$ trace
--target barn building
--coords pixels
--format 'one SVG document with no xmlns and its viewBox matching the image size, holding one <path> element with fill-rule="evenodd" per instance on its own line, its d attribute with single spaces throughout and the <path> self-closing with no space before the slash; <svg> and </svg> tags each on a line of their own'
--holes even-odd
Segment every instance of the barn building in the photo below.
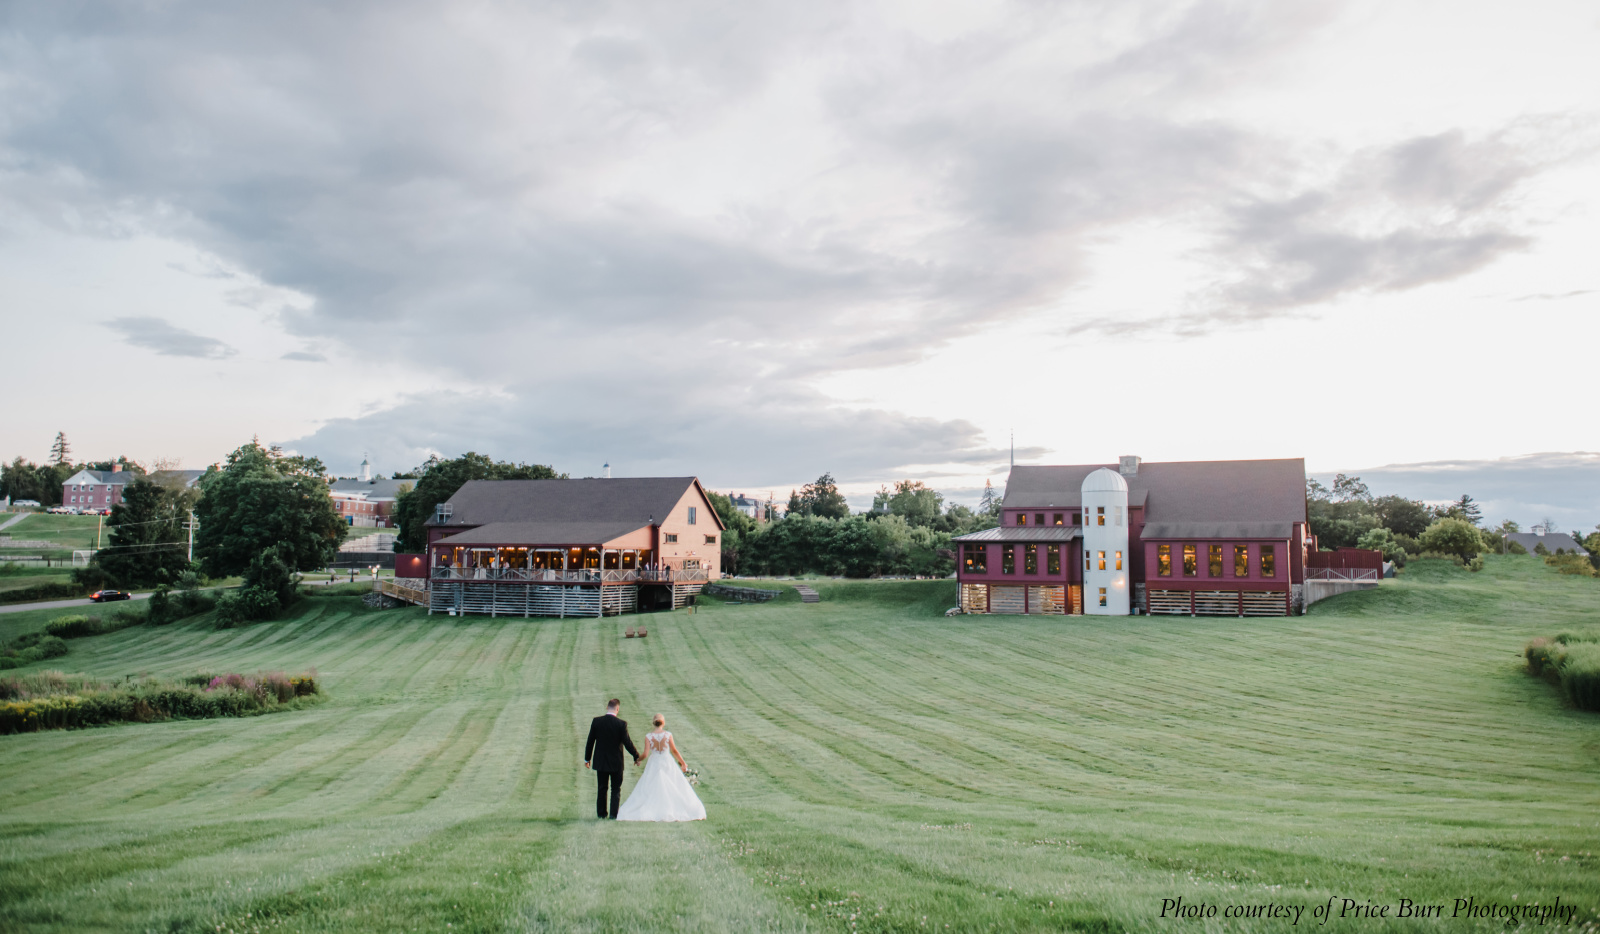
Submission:
<svg viewBox="0 0 1600 934">
<path fill-rule="evenodd" d="M 691 601 L 706 583 L 719 578 L 722 523 L 697 477 L 542 480 L 470 481 L 437 508 L 427 527 L 428 605 L 432 611 L 525 616 L 600 616 L 640 610 L 677 608 Z M 397 574 L 411 573 L 397 561 Z"/>
<path fill-rule="evenodd" d="M 970 613 L 1127 615 L 1131 613 L 1198 615 L 1287 615 L 1304 609 L 1307 556 L 1317 547 L 1307 528 L 1303 459 L 1148 463 L 1125 456 L 1115 465 L 1016 466 L 1009 473 L 999 527 L 957 537 L 960 607 Z"/>
</svg>

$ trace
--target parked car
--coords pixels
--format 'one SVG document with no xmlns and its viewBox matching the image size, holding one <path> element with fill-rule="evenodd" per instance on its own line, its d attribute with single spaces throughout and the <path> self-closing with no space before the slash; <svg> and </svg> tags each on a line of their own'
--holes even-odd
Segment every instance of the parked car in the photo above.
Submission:
<svg viewBox="0 0 1600 934">
<path fill-rule="evenodd" d="M 68 506 L 58 506 L 52 507 L 47 511 L 51 514 L 70 515 L 77 514 L 78 510 L 76 507 Z"/>
<path fill-rule="evenodd" d="M 41 507 L 41 503 L 37 500 L 25 499 L 13 500 L 11 504 L 13 507 L 26 508 L 37 508 Z"/>
<path fill-rule="evenodd" d="M 94 602 L 106 602 L 130 599 L 130 594 L 126 592 L 118 590 L 99 590 L 90 595 L 89 599 Z"/>
</svg>

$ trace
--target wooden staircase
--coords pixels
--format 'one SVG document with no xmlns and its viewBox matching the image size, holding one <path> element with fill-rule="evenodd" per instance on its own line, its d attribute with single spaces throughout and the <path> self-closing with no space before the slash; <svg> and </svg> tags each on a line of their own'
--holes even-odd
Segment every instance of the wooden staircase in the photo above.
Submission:
<svg viewBox="0 0 1600 934">
<path fill-rule="evenodd" d="M 800 595 L 803 603 L 820 603 L 820 595 L 810 586 L 796 584 L 795 588 Z"/>
</svg>

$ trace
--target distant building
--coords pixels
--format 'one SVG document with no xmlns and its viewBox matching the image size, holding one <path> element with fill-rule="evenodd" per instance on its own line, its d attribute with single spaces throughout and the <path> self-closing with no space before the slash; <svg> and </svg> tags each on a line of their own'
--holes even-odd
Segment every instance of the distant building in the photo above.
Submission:
<svg viewBox="0 0 1600 934">
<path fill-rule="evenodd" d="M 393 528 L 395 523 L 394 512 L 397 498 L 402 487 L 413 487 L 416 481 L 408 480 L 343 478 L 330 483 L 330 494 L 339 515 L 352 527 Z M 368 468 L 364 461 L 363 468 Z"/>
<path fill-rule="evenodd" d="M 734 509 L 758 521 L 764 521 L 764 505 L 762 501 L 747 496 L 741 493 L 733 493 L 729 497 Z"/>
<path fill-rule="evenodd" d="M 125 471 L 98 471 L 85 469 L 79 471 L 63 483 L 62 506 L 79 510 L 98 511 L 111 508 L 121 502 L 123 488 L 143 474 Z M 174 470 L 160 473 L 181 478 L 186 486 L 193 486 L 206 471 L 200 470 Z"/>
<path fill-rule="evenodd" d="M 1541 543 L 1550 554 L 1555 554 L 1559 550 L 1569 553 L 1588 554 L 1587 550 L 1570 534 L 1562 532 L 1547 533 L 1543 526 L 1535 525 L 1533 531 L 1509 533 L 1505 536 L 1507 540 L 1519 544 L 1531 555 Z"/>
<path fill-rule="evenodd" d="M 1013 466 L 1006 487 L 999 527 L 957 537 L 960 604 L 969 613 L 1126 615 L 1131 612 L 1191 615 L 1286 615 L 1304 606 L 1307 557 L 1317 546 L 1307 527 L 1302 459 L 1238 461 L 1143 463 L 1136 457 L 1123 457 L 1118 465 Z"/>
<path fill-rule="evenodd" d="M 430 610 L 524 616 L 602 616 L 649 607 L 674 608 L 685 604 L 708 582 L 719 578 L 723 525 L 699 481 L 694 477 L 665 478 L 469 481 L 437 509 L 427 524 L 427 569 Z"/>
</svg>

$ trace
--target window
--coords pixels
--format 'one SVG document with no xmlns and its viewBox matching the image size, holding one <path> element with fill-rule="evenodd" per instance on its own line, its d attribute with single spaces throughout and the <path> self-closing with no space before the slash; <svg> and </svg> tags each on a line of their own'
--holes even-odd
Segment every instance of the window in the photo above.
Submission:
<svg viewBox="0 0 1600 934">
<path fill-rule="evenodd" d="M 1265 578 L 1271 578 L 1275 576 L 1275 546 L 1271 544 L 1263 544 L 1259 546 L 1260 552 L 1260 566 L 1261 576 Z"/>
<path fill-rule="evenodd" d="M 1210 544 L 1208 548 L 1208 576 L 1214 578 L 1223 576 L 1223 547 L 1218 544 Z"/>
<path fill-rule="evenodd" d="M 1188 577 L 1193 577 L 1197 576 L 1197 549 L 1195 544 L 1188 543 L 1183 545 L 1183 576 Z"/>
<path fill-rule="evenodd" d="M 1234 545 L 1234 576 L 1240 578 L 1249 577 L 1249 554 L 1247 545 Z"/>
<path fill-rule="evenodd" d="M 1073 525 L 1078 526 L 1082 525 L 1084 521 L 1084 516 L 1076 511 L 1073 514 Z"/>
<path fill-rule="evenodd" d="M 1037 549 L 1039 547 L 1035 544 L 1029 544 L 1025 546 L 1024 555 L 1024 573 L 1031 575 L 1037 573 Z"/>
<path fill-rule="evenodd" d="M 704 544 L 709 545 L 715 545 L 717 542 L 717 537 L 714 535 L 704 535 Z"/>
<path fill-rule="evenodd" d="M 1098 605 L 1101 607 L 1107 607 L 1107 588 L 1101 587 L 1103 588 L 1098 588 Z"/>
<path fill-rule="evenodd" d="M 1084 572 L 1091 570 L 1091 559 L 1089 554 L 1085 551 L 1084 562 Z"/>
<path fill-rule="evenodd" d="M 1060 546 L 1056 544 L 1051 544 L 1047 546 L 1047 573 L 1051 575 L 1059 575 L 1061 571 Z"/>
<path fill-rule="evenodd" d="M 688 508 L 688 524 L 693 525 L 697 524 L 697 507 L 692 506 Z"/>
<path fill-rule="evenodd" d="M 1123 570 L 1122 555 L 1122 551 L 1115 551 L 1115 570 L 1119 571 Z"/>
<path fill-rule="evenodd" d="M 676 544 L 678 541 L 678 535 L 675 533 L 667 533 L 664 537 L 664 542 L 668 544 Z"/>
<path fill-rule="evenodd" d="M 1114 509 L 1114 525 L 1120 527 L 1123 523 L 1123 507 L 1117 505 Z"/>
<path fill-rule="evenodd" d="M 1004 545 L 1002 548 L 1002 574 L 1011 574 L 1015 573 L 1015 545 Z"/>
<path fill-rule="evenodd" d="M 1097 551 L 1098 570 L 1102 571 L 1106 570 L 1106 551 Z"/>
<path fill-rule="evenodd" d="M 1060 513 L 1053 513 L 1053 526 L 1064 526 L 1064 514 Z"/>
<path fill-rule="evenodd" d="M 1157 554 L 1158 576 L 1165 577 L 1170 577 L 1172 568 L 1171 553 L 1171 548 L 1170 544 L 1162 544 L 1157 546 Z"/>
<path fill-rule="evenodd" d="M 1035 513 L 1035 525 L 1042 526 L 1045 524 L 1045 513 Z"/>
<path fill-rule="evenodd" d="M 700 559 L 684 559 L 683 566 L 684 570 L 698 570 L 702 567 Z"/>
<path fill-rule="evenodd" d="M 1105 507 L 1101 506 L 1096 507 L 1097 523 L 1098 526 L 1105 526 L 1106 522 Z"/>
<path fill-rule="evenodd" d="M 1028 525 L 1028 517 L 1026 513 L 1018 513 L 1016 516 L 1016 524 L 1019 526 L 1024 526 Z"/>
<path fill-rule="evenodd" d="M 985 545 L 963 545 L 965 569 L 970 573 L 986 573 L 986 557 L 987 549 Z"/>
</svg>

